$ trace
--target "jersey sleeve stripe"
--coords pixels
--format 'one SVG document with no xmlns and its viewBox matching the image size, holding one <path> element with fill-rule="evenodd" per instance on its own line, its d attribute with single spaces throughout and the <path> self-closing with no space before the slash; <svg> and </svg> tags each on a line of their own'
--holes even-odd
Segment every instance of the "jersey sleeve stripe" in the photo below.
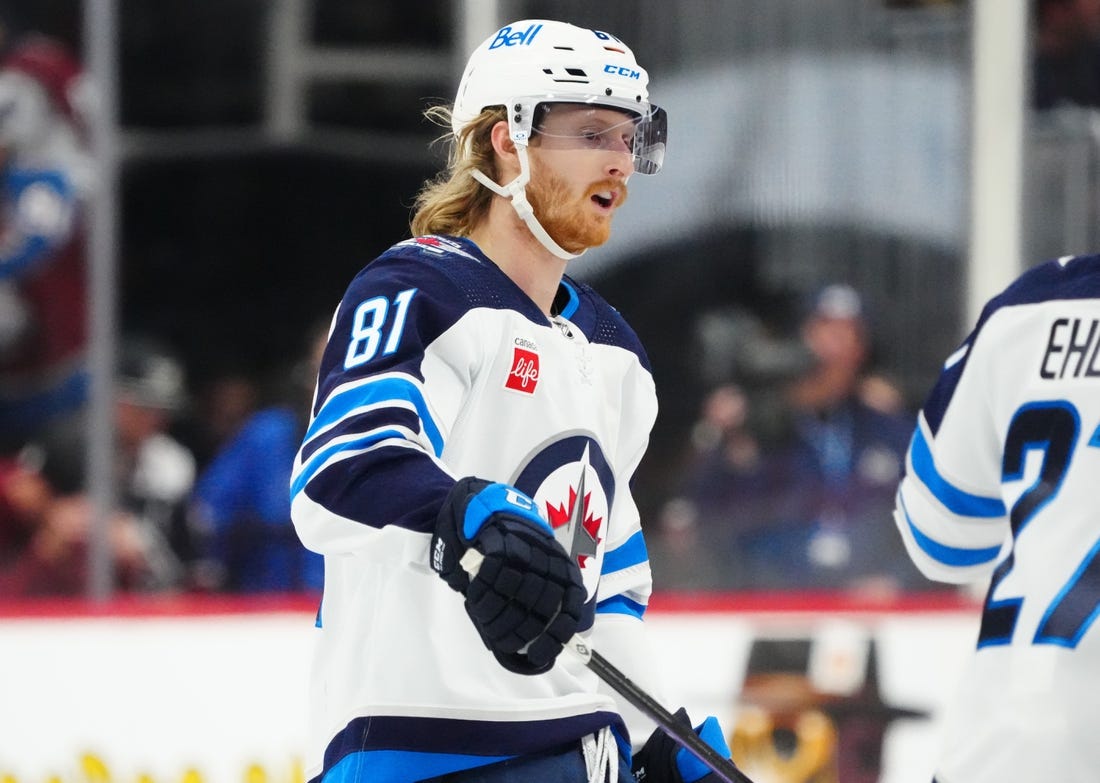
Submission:
<svg viewBox="0 0 1100 783">
<path fill-rule="evenodd" d="M 910 447 L 910 462 L 916 476 L 944 507 L 953 513 L 962 516 L 985 518 L 999 518 L 1006 514 L 1005 506 L 1000 498 L 982 496 L 970 493 L 953 485 L 938 472 L 930 449 L 919 423 L 913 435 Z"/>
<path fill-rule="evenodd" d="M 291 501 L 299 507 L 297 524 L 309 548 L 326 553 L 340 551 L 345 544 L 354 549 L 365 541 L 358 528 L 362 526 L 379 529 L 391 526 L 421 533 L 433 530 L 440 501 L 454 484 L 454 478 L 420 446 L 403 439 L 389 439 L 356 453 L 341 452 L 320 467 Z M 347 534 L 355 537 L 356 541 L 345 540 Z M 349 527 L 346 522 L 359 523 Z M 311 516 L 309 509 L 318 512 Z"/>
<path fill-rule="evenodd" d="M 629 538 L 621 545 L 609 550 L 605 553 L 601 568 L 601 574 L 605 575 L 647 562 L 649 558 L 643 534 L 639 530 Z"/>
<path fill-rule="evenodd" d="M 339 439 L 389 427 L 407 430 L 415 437 L 423 429 L 415 408 L 409 403 L 399 402 L 394 404 L 383 404 L 355 409 L 335 425 L 325 429 L 311 440 L 303 444 L 300 452 L 302 462 L 308 461 L 313 454 Z M 417 443 L 427 451 L 429 449 L 426 439 L 417 439 Z"/>
<path fill-rule="evenodd" d="M 410 403 L 419 415 L 424 431 L 437 458 L 443 452 L 444 438 L 427 405 L 421 386 L 407 376 L 388 376 L 367 379 L 338 389 L 324 402 L 307 431 L 305 438 L 307 443 L 321 432 L 336 425 L 350 415 L 373 405 L 387 405 L 400 406 Z"/>
<path fill-rule="evenodd" d="M 641 619 L 645 613 L 646 607 L 644 604 L 634 601 L 622 595 L 617 595 L 610 598 L 598 602 L 596 608 L 596 614 L 623 614 L 632 616 Z"/>
<path fill-rule="evenodd" d="M 946 359 L 943 365 L 943 371 L 948 371 L 965 358 L 969 352 L 970 346 L 968 342 L 959 348 Z"/>
<path fill-rule="evenodd" d="M 291 483 L 291 497 L 296 496 L 316 474 L 329 465 L 339 460 L 362 453 L 371 447 L 393 439 L 407 441 L 414 437 L 412 431 L 401 429 L 387 428 L 334 441 L 314 454 L 297 472 Z"/>
<path fill-rule="evenodd" d="M 903 497 L 899 493 L 898 500 L 898 506 L 901 510 L 914 540 L 923 552 L 936 561 L 944 565 L 955 567 L 967 567 L 988 563 L 996 559 L 1001 549 L 1001 545 L 978 548 L 969 548 L 950 546 L 938 542 L 922 532 L 911 519 Z"/>
</svg>

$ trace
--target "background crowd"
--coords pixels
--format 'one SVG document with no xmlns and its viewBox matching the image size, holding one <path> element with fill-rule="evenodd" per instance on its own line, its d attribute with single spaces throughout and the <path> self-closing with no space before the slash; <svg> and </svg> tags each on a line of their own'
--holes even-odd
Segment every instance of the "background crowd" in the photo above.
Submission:
<svg viewBox="0 0 1100 783">
<path fill-rule="evenodd" d="M 733 355 L 711 360 L 730 368 L 704 399 L 673 498 L 663 508 L 654 540 L 661 552 L 653 558 L 656 577 L 679 587 L 758 589 L 842 589 L 882 598 L 927 584 L 911 565 L 893 527 L 891 514 L 913 421 L 898 387 L 887 377 L 874 371 L 870 319 L 860 294 L 850 286 L 835 283 L 820 290 L 803 308 L 794 335 L 785 341 L 759 334 L 760 326 L 740 313 L 709 316 L 706 333 L 727 326 Z M 754 344 L 761 357 L 744 357 L 746 347 Z"/>
<path fill-rule="evenodd" d="M 901 393 L 883 378 L 870 377 L 871 329 L 860 294 L 848 285 L 832 285 L 819 292 L 792 336 L 775 335 L 774 344 L 760 346 L 755 362 L 776 365 L 762 372 L 710 342 L 706 364 L 718 384 L 708 394 L 683 464 L 678 491 L 654 524 L 665 586 L 771 589 L 819 587 L 888 591 L 918 585 L 888 521 L 910 426 Z M 12 48 L 0 73 L 0 87 L 12 110 L 2 127 L 5 156 L 4 248 L 11 248 L 0 261 L 6 299 L 0 407 L 4 441 L 0 477 L 0 592 L 10 595 L 79 594 L 86 583 L 91 512 L 84 472 L 87 448 L 82 205 L 85 199 L 83 130 L 74 100 L 80 78 L 80 66 L 57 41 L 32 36 Z M 324 343 L 324 324 L 312 328 L 299 356 L 261 377 L 238 366 L 207 368 L 201 385 L 189 386 L 187 368 L 170 346 L 139 334 L 123 335 L 115 379 L 116 513 L 109 524 L 119 589 L 148 591 L 179 590 L 283 591 L 320 589 L 320 561 L 300 546 L 289 522 L 288 477 L 305 425 L 318 348 Z M 712 315 L 709 333 L 724 326 L 741 354 L 761 337 L 738 328 L 736 314 Z"/>
<path fill-rule="evenodd" d="M 145 338 L 128 338 L 122 343 L 115 382 L 115 513 L 110 521 L 110 538 L 118 590 L 141 592 L 190 591 L 268 592 L 321 590 L 321 557 L 302 548 L 290 524 L 288 487 L 293 459 L 304 433 L 319 339 L 315 331 L 310 344 L 273 379 L 244 378 L 234 374 L 213 378 L 200 389 L 188 390 L 184 367 L 167 347 Z M 86 479 L 87 424 L 81 413 L 50 422 L 0 458 L 0 596 L 81 595 L 88 580 L 88 546 L 93 510 Z"/>
<path fill-rule="evenodd" d="M 902 591 L 940 589 L 914 571 L 890 516 L 918 403 L 877 359 L 888 303 L 875 300 L 844 276 L 791 295 L 790 307 L 767 314 L 740 301 L 706 310 L 690 326 L 699 363 L 690 387 L 699 391 L 697 416 L 672 445 L 659 444 L 666 490 L 646 518 L 658 589 L 825 589 L 888 597 Z M 0 554 L 0 596 L 75 595 L 86 589 L 91 506 L 86 479 L 87 315 L 84 208 L 90 188 L 81 63 L 61 39 L 31 34 L 0 40 Z M 328 318 L 318 313 L 317 323 L 302 323 L 294 355 L 256 367 L 213 352 L 207 363 L 184 357 L 161 330 L 124 329 L 115 377 L 116 499 L 110 538 L 119 589 L 136 591 L 292 591 L 321 589 L 320 560 L 300 546 L 290 525 L 287 486 L 292 460 L 305 426 L 315 355 Z M 1100 104 L 1100 0 L 1036 0 L 1032 102 L 1040 110 Z M 665 399 L 683 390 L 662 388 Z"/>
</svg>

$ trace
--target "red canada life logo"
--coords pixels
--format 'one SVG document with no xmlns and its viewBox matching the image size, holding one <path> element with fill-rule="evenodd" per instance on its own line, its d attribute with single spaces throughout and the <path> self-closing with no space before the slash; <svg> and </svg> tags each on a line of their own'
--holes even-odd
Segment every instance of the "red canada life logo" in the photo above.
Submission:
<svg viewBox="0 0 1100 783">
<path fill-rule="evenodd" d="M 539 377 L 539 357 L 537 353 L 518 347 L 514 347 L 512 365 L 505 383 L 505 387 L 517 391 L 529 394 L 534 393 Z"/>
</svg>

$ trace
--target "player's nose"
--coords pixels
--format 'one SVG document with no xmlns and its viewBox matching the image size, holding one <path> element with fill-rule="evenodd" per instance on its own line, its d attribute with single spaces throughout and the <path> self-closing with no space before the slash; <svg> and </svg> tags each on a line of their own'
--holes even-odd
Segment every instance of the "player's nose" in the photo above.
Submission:
<svg viewBox="0 0 1100 783">
<path fill-rule="evenodd" d="M 635 169 L 633 156 L 629 148 L 624 143 L 620 149 L 609 150 L 609 156 L 604 169 L 606 176 L 613 179 L 620 179 L 624 181 L 634 173 Z"/>
</svg>

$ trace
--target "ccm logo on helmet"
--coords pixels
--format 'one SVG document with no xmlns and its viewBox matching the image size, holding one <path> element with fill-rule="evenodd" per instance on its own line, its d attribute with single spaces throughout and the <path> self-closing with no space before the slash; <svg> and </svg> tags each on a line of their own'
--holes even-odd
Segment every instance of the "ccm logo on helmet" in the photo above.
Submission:
<svg viewBox="0 0 1100 783">
<path fill-rule="evenodd" d="M 519 45 L 530 45 L 544 25 L 541 24 L 533 24 L 523 31 L 512 32 L 511 26 L 506 26 L 500 29 L 488 47 L 491 50 L 504 46 L 509 47 Z"/>
<path fill-rule="evenodd" d="M 601 40 L 606 41 L 614 41 L 622 44 L 622 40 L 613 35 L 597 30 L 592 30 L 594 35 Z"/>
<path fill-rule="evenodd" d="M 640 79 L 641 75 L 640 71 L 635 70 L 625 67 L 609 64 L 603 66 L 603 72 L 610 74 L 622 76 L 633 79 Z"/>
</svg>

